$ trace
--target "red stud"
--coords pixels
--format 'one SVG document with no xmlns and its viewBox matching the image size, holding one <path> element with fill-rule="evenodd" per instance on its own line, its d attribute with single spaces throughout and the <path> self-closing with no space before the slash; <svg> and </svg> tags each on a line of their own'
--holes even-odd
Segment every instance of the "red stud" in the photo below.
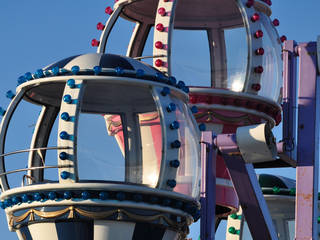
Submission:
<svg viewBox="0 0 320 240">
<path fill-rule="evenodd" d="M 254 5 L 254 0 L 248 0 L 246 4 L 247 7 L 250 8 Z"/>
<path fill-rule="evenodd" d="M 255 52 L 256 54 L 257 55 L 262 55 L 260 56 L 264 55 L 264 48 L 258 48 L 258 50 L 257 48 Z"/>
<path fill-rule="evenodd" d="M 254 72 L 259 74 L 263 73 L 264 70 L 262 66 L 258 66 L 254 68 Z"/>
<path fill-rule="evenodd" d="M 277 27 L 278 25 L 279 27 L 280 23 L 278 19 L 274 19 L 273 21 L 273 25 Z"/>
<path fill-rule="evenodd" d="M 105 9 L 105 13 L 109 15 L 111 15 L 113 12 L 112 8 L 109 6 Z"/>
<path fill-rule="evenodd" d="M 100 43 L 101 42 L 96 39 L 94 39 L 91 41 L 91 45 L 94 47 L 98 47 Z"/>
<path fill-rule="evenodd" d="M 252 17 L 251 16 L 251 21 L 254 22 L 258 21 L 259 19 L 260 21 L 260 17 L 258 13 L 254 13 Z"/>
<path fill-rule="evenodd" d="M 105 25 L 100 22 L 97 24 L 97 30 L 104 30 L 105 26 Z"/>
<path fill-rule="evenodd" d="M 162 49 L 163 47 L 163 43 L 160 41 L 158 41 L 155 43 L 155 47 L 158 49 Z"/>
<path fill-rule="evenodd" d="M 253 90 L 258 91 L 261 89 L 261 85 L 258 83 L 254 83 L 256 84 L 252 84 L 251 87 Z"/>
<path fill-rule="evenodd" d="M 164 66 L 163 65 L 163 61 L 159 59 L 158 58 L 155 62 L 155 66 L 158 67 Z"/>
<path fill-rule="evenodd" d="M 165 29 L 164 28 L 163 24 L 160 23 L 156 25 L 156 29 L 161 32 Z"/>
<path fill-rule="evenodd" d="M 283 35 L 283 36 L 280 37 L 280 40 L 282 43 L 287 40 L 287 37 Z"/>
<path fill-rule="evenodd" d="M 259 38 L 263 37 L 263 31 L 259 30 L 257 30 L 254 34 L 255 38 Z"/>
<path fill-rule="evenodd" d="M 162 15 L 160 16 L 165 16 L 166 15 L 166 11 L 165 8 L 162 7 L 158 9 L 158 14 Z"/>
</svg>

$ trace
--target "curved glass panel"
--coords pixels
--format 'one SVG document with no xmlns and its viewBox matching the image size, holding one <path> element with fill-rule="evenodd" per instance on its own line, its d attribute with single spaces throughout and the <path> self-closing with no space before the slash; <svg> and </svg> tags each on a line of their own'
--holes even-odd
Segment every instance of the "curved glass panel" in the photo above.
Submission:
<svg viewBox="0 0 320 240">
<path fill-rule="evenodd" d="M 32 104 L 24 100 L 22 100 L 18 105 L 14 112 L 8 127 L 7 134 L 5 140 L 5 146 L 4 153 L 8 153 L 17 151 L 22 150 L 26 150 L 30 149 L 30 145 L 32 140 L 33 133 L 42 107 L 38 105 Z M 23 153 L 19 153 L 12 155 L 7 156 L 4 158 L 6 171 L 7 172 L 19 169 L 24 169 L 28 167 L 28 161 L 29 151 Z M 9 186 L 12 188 L 21 186 L 23 179 L 28 180 L 30 179 L 26 179 L 27 171 L 19 172 L 7 175 Z"/>
<path fill-rule="evenodd" d="M 200 166 L 199 145 L 199 140 L 198 135 L 186 104 L 178 100 L 173 98 L 173 102 L 177 105 L 176 116 L 177 120 L 179 123 L 179 127 L 178 131 L 179 137 L 179 141 L 181 142 L 181 146 L 179 150 L 179 157 L 180 165 L 178 169 L 176 180 L 177 184 L 173 191 L 197 198 L 199 196 L 200 178 L 200 172 L 201 164 Z"/>
<path fill-rule="evenodd" d="M 262 64 L 264 70 L 261 77 L 261 89 L 258 94 L 262 96 L 277 102 L 281 101 L 281 94 L 280 96 L 282 85 L 282 62 L 280 54 L 281 54 L 281 46 L 279 41 L 278 36 L 275 30 L 272 26 L 270 19 L 264 14 L 260 12 L 260 17 L 262 25 L 262 30 L 264 34 L 262 39 L 263 43 L 264 52 L 263 59 L 263 66 Z"/>
</svg>

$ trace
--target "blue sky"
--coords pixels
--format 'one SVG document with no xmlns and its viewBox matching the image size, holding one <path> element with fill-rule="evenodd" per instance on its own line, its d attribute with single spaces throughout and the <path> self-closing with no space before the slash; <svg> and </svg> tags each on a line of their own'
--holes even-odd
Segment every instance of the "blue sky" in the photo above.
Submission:
<svg viewBox="0 0 320 240">
<path fill-rule="evenodd" d="M 98 38 L 100 33 L 96 29 L 96 25 L 99 21 L 104 22 L 108 19 L 104 11 L 105 7 L 114 4 L 110 1 L 91 1 L 79 0 L 75 1 L 57 0 L 53 1 L 43 0 L 30 0 L 26 1 L 20 0 L 15 1 L 7 0 L 1 0 L 0 5 L 0 74 L 1 78 L 0 83 L 0 104 L 4 109 L 8 105 L 9 101 L 5 96 L 6 91 L 11 90 L 15 90 L 17 78 L 21 75 L 28 71 L 32 72 L 62 58 L 78 54 L 90 52 L 95 52 L 96 49 L 91 47 L 90 43 L 92 38 Z M 320 32 L 319 24 L 320 20 L 319 14 L 320 4 L 320 0 L 307 0 L 303 1 L 293 0 L 274 0 L 272 7 L 273 13 L 271 18 L 277 18 L 281 21 L 278 30 L 280 35 L 286 35 L 288 39 L 292 39 L 299 42 L 314 41 Z M 4 213 L 2 210 L 0 213 L 0 230 L 2 239 L 16 239 L 15 233 L 9 233 Z M 284 170 L 268 170 L 269 173 L 282 174 L 289 177 L 294 177 L 295 173 L 293 169 L 288 169 Z M 131 33 L 127 28 L 121 34 L 125 35 Z M 217 239 L 224 239 L 221 233 Z M 275 132 L 278 135 L 279 130 Z M 22 133 L 15 132 L 18 135 Z"/>
</svg>

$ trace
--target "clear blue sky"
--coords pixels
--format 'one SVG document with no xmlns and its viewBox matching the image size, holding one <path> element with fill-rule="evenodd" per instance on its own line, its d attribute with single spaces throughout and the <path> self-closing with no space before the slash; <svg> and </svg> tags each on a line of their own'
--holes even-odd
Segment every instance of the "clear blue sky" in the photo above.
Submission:
<svg viewBox="0 0 320 240">
<path fill-rule="evenodd" d="M 6 108 L 9 102 L 5 95 L 6 91 L 15 89 L 16 85 L 16 81 L 18 77 L 28 71 L 32 72 L 53 62 L 66 57 L 78 54 L 90 52 L 97 50 L 89 45 L 92 38 L 98 38 L 100 33 L 95 29 L 98 21 L 104 22 L 108 19 L 104 12 L 105 7 L 114 3 L 110 1 L 91 1 L 79 0 L 75 1 L 57 0 L 53 1 L 43 0 L 14 1 L 10 0 L 1 0 L 0 5 L 0 74 L 1 78 L 0 83 L 0 106 Z M 274 0 L 272 7 L 273 12 L 272 17 L 280 19 L 280 25 L 278 28 L 280 35 L 285 34 L 288 39 L 292 39 L 299 42 L 310 41 L 314 41 L 320 32 L 319 24 L 320 20 L 319 14 L 320 4 L 320 0 L 307 0 L 303 1 L 293 0 Z M 0 212 L 0 229 L 1 239 L 17 239 L 15 233 L 9 233 L 5 216 L 2 210 Z M 281 174 L 290 177 L 294 177 L 294 170 L 281 170 Z M 280 174 L 280 170 L 271 170 L 272 173 Z M 223 235 L 218 235 L 217 240 L 225 239 Z M 124 31 L 124 34 L 129 31 Z"/>
</svg>

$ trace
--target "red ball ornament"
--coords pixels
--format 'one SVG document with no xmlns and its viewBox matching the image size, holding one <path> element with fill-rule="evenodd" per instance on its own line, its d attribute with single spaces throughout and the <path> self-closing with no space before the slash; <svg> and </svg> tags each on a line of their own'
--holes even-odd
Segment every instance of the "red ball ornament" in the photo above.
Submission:
<svg viewBox="0 0 320 240">
<path fill-rule="evenodd" d="M 105 9 L 105 13 L 109 15 L 111 15 L 113 12 L 112 8 L 109 6 Z"/>
<path fill-rule="evenodd" d="M 166 15 L 166 11 L 165 8 L 162 7 L 158 9 L 158 14 L 162 15 L 160 16 L 165 16 Z"/>
<path fill-rule="evenodd" d="M 261 89 L 261 85 L 258 83 L 254 83 L 256 84 L 252 84 L 251 87 L 253 90 L 258 91 Z"/>
<path fill-rule="evenodd" d="M 161 59 L 157 59 L 155 62 L 155 66 L 158 67 L 164 66 L 163 65 L 163 61 Z"/>
<path fill-rule="evenodd" d="M 164 28 L 163 24 L 160 23 L 156 25 L 156 29 L 161 32 L 165 29 Z"/>
<path fill-rule="evenodd" d="M 263 73 L 264 70 L 262 66 L 258 66 L 254 68 L 254 72 L 259 74 Z"/>
<path fill-rule="evenodd" d="M 247 7 L 250 8 L 254 5 L 254 0 L 248 0 L 246 4 Z"/>
<path fill-rule="evenodd" d="M 155 47 L 158 49 L 162 49 L 163 47 L 163 43 L 160 41 L 158 41 L 155 43 Z"/>
<path fill-rule="evenodd" d="M 94 47 L 98 47 L 100 43 L 101 42 L 96 39 L 94 39 L 91 41 L 91 45 Z"/>
<path fill-rule="evenodd" d="M 254 13 L 252 17 L 251 16 L 251 21 L 254 22 L 258 21 L 259 19 L 260 21 L 260 15 L 258 13 Z"/>
<path fill-rule="evenodd" d="M 287 40 L 287 37 L 283 35 L 283 36 L 280 37 L 280 40 L 282 43 Z"/>
<path fill-rule="evenodd" d="M 280 23 L 278 19 L 274 19 L 272 23 L 273 23 L 273 25 L 277 27 L 278 25 L 279 27 Z"/>
<path fill-rule="evenodd" d="M 100 22 L 97 24 L 97 30 L 102 30 L 100 31 L 104 30 L 105 26 L 105 25 Z"/>
<path fill-rule="evenodd" d="M 255 53 L 257 54 L 255 55 L 259 55 L 262 56 L 264 53 L 264 48 L 258 48 L 259 49 L 256 49 Z"/>
<path fill-rule="evenodd" d="M 255 38 L 259 38 L 263 37 L 263 31 L 261 30 L 257 30 L 254 34 Z"/>
</svg>

